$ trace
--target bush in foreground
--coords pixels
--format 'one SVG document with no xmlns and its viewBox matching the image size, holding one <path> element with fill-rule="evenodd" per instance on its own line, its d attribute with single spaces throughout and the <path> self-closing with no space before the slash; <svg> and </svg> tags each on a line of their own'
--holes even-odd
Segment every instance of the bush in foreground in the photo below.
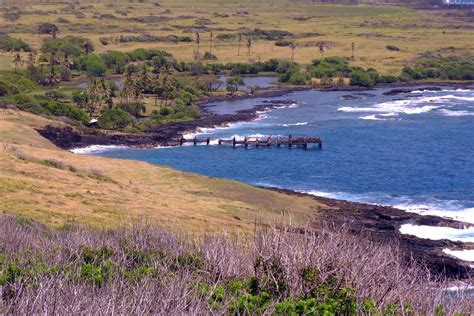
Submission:
<svg viewBox="0 0 474 316">
<path fill-rule="evenodd" d="M 219 235 L 193 239 L 145 224 L 136 224 L 131 228 L 102 231 L 72 226 L 57 230 L 50 229 L 26 219 L 2 215 L 0 219 L 0 313 L 15 314 L 59 313 L 110 314 L 207 314 L 211 312 L 216 314 L 337 315 L 400 315 L 450 315 L 456 312 L 470 313 L 472 306 L 460 293 L 456 296 L 446 294 L 443 283 L 431 280 L 427 271 L 412 263 L 403 263 L 396 249 L 358 239 L 344 231 L 321 230 L 317 233 L 309 230 L 271 229 L 257 231 L 252 239 L 237 239 Z"/>
</svg>

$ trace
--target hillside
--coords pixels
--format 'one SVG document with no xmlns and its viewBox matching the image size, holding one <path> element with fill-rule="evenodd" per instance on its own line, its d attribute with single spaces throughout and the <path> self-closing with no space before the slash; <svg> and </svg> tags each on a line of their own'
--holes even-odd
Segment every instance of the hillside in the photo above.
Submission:
<svg viewBox="0 0 474 316">
<path fill-rule="evenodd" d="M 49 123 L 58 124 L 38 116 L 11 110 L 1 110 L 0 115 L 0 140 L 2 144 L 0 151 L 0 212 L 27 216 L 47 225 L 61 226 L 70 222 L 78 222 L 90 224 L 97 227 L 113 227 L 141 217 L 153 222 L 157 222 L 189 231 L 215 231 L 225 229 L 229 231 L 250 231 L 255 220 L 272 221 L 283 223 L 290 220 L 296 223 L 303 224 L 313 219 L 321 204 L 308 197 L 294 197 L 230 181 L 189 174 L 163 167 L 155 166 L 143 162 L 118 160 L 74 154 L 57 148 L 37 133 L 34 129 Z"/>
</svg>

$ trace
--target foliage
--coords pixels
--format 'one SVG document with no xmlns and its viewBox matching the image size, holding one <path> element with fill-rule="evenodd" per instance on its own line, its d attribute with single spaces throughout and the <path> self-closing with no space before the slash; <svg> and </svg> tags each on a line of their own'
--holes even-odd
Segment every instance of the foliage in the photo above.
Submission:
<svg viewBox="0 0 474 316">
<path fill-rule="evenodd" d="M 49 38 L 44 40 L 41 50 L 45 53 L 54 52 L 63 54 L 67 54 L 69 56 L 77 57 L 82 54 L 88 53 L 93 51 L 93 47 L 92 42 L 88 39 L 76 36 L 67 36 L 63 38 Z"/>
<path fill-rule="evenodd" d="M 114 51 L 108 51 L 108 52 L 102 55 L 105 64 L 109 69 L 113 69 L 116 74 L 121 74 L 125 71 L 125 67 L 128 63 L 130 59 L 128 55 L 122 52 Z"/>
<path fill-rule="evenodd" d="M 362 70 L 356 70 L 351 72 L 350 77 L 350 85 L 354 86 L 373 87 L 376 83 L 367 72 L 365 72 Z"/>
<path fill-rule="evenodd" d="M 240 86 L 242 86 L 245 84 L 243 79 L 240 77 L 234 77 L 236 76 L 227 78 L 226 83 L 226 90 L 231 93 L 234 93 L 238 91 Z"/>
<path fill-rule="evenodd" d="M 61 309 L 68 313 L 76 309 L 79 303 L 84 313 L 105 313 L 112 308 L 120 314 L 143 313 L 165 309 L 171 314 L 296 315 L 454 315 L 458 312 L 469 312 L 469 298 L 444 295 L 445 284 L 424 280 L 425 269 L 408 266 L 391 248 L 369 243 L 366 239 L 358 239 L 346 232 L 325 230 L 295 234 L 293 229 L 268 231 L 259 227 L 252 243 L 246 239 L 238 240 L 222 236 L 206 237 L 206 242 L 170 232 L 165 228 L 139 223 L 117 229 L 100 231 L 78 226 L 67 226 L 60 229 L 51 229 L 26 219 L 3 215 L 0 218 L 0 240 L 7 240 L 0 253 L 0 284 L 2 291 L 0 311 L 6 314 L 39 314 L 51 310 L 61 299 Z M 70 170 L 59 161 L 43 160 L 43 164 L 64 170 Z"/>
<path fill-rule="evenodd" d="M 117 107 L 122 110 L 126 112 L 135 117 L 139 117 L 140 116 L 146 111 L 146 107 L 144 103 L 140 102 L 135 102 L 137 103 L 121 103 L 117 104 Z"/>
<path fill-rule="evenodd" d="M 90 76 L 96 77 L 100 77 L 104 75 L 107 69 L 107 67 L 103 59 L 99 55 L 93 54 L 89 54 L 87 55 L 82 55 L 75 59 L 75 67 L 79 70 L 84 71 Z"/>
<path fill-rule="evenodd" d="M 164 51 L 153 49 L 146 49 L 140 48 L 127 53 L 131 61 L 147 61 L 151 60 L 155 57 L 162 57 L 160 56 L 167 57 L 172 57 L 172 55 Z"/>
<path fill-rule="evenodd" d="M 13 52 L 13 51 L 17 52 L 21 51 L 30 52 L 31 48 L 29 44 L 22 40 L 21 39 L 13 38 L 5 36 L 0 36 L 0 50 L 2 50 L 8 52 Z"/>
<path fill-rule="evenodd" d="M 319 78 L 328 77 L 347 77 L 351 71 L 348 62 L 344 59 L 340 57 L 325 57 L 327 58 L 313 60 L 312 64 L 313 66 L 311 70 L 313 77 Z"/>
<path fill-rule="evenodd" d="M 51 35 L 55 38 L 59 32 L 59 28 L 54 24 L 50 23 L 42 23 L 38 26 L 38 30 L 39 34 L 46 34 Z"/>
<path fill-rule="evenodd" d="M 123 129 L 133 122 L 133 117 L 129 114 L 121 109 L 117 107 L 112 108 L 107 110 L 99 117 L 98 122 L 98 126 L 103 129 Z"/>
</svg>

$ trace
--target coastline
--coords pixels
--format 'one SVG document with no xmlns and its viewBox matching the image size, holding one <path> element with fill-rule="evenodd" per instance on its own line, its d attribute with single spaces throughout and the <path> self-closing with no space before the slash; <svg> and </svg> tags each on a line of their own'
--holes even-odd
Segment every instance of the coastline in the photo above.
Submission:
<svg viewBox="0 0 474 316">
<path fill-rule="evenodd" d="M 474 243 L 446 240 L 434 240 L 421 238 L 400 232 L 401 225 L 423 225 L 435 227 L 443 227 L 460 228 L 470 224 L 437 216 L 425 215 L 409 212 L 389 206 L 384 206 L 347 201 L 321 197 L 289 190 L 276 188 L 264 188 L 291 195 L 301 195 L 310 196 L 315 200 L 323 203 L 329 207 L 318 214 L 324 223 L 328 223 L 337 227 L 349 225 L 352 233 L 366 237 L 377 242 L 394 242 L 399 245 L 402 252 L 406 255 L 424 263 L 438 273 L 442 273 L 451 278 L 459 277 L 466 279 L 474 275 L 472 267 L 469 263 L 453 256 L 446 254 L 446 248 L 451 251 L 468 250 L 474 249 Z M 246 99 L 284 96 L 292 92 L 313 89 L 312 87 L 298 87 L 294 89 L 263 90 L 261 94 L 232 96 L 221 96 L 203 99 L 198 102 L 204 117 L 187 122 L 172 123 L 156 127 L 142 134 L 107 133 L 91 130 L 86 132 L 68 127 L 62 128 L 50 126 L 38 130 L 42 136 L 46 137 L 59 147 L 69 150 L 73 148 L 95 145 L 136 147 L 143 148 L 178 145 L 178 139 L 186 133 L 191 133 L 201 128 L 213 128 L 236 122 L 249 121 L 256 119 L 259 111 L 272 109 L 270 108 L 283 105 L 277 102 L 261 104 L 247 110 L 240 111 L 235 114 L 218 115 L 207 112 L 206 105 L 216 102 Z M 416 84 L 379 86 L 386 88 L 392 88 L 393 95 L 418 90 L 421 85 L 428 89 L 428 83 Z M 436 86 L 448 86 L 460 88 L 472 87 L 472 83 L 455 84 L 451 83 L 440 84 L 436 82 Z M 337 89 L 337 91 L 369 91 L 373 89 L 362 89 L 358 87 L 352 89 Z M 317 227 L 319 223 L 313 222 L 312 226 Z M 321 91 L 335 91 L 335 89 Z"/>
<path fill-rule="evenodd" d="M 211 128 L 222 127 L 232 123 L 253 121 L 258 117 L 258 111 L 269 110 L 283 104 L 277 102 L 261 104 L 249 109 L 239 111 L 234 114 L 225 114 L 221 115 L 212 113 L 207 109 L 209 104 L 218 102 L 260 98 L 272 98 L 284 96 L 293 92 L 317 89 L 311 86 L 279 87 L 264 89 L 255 94 L 228 95 L 204 97 L 196 102 L 200 109 L 202 117 L 184 122 L 175 122 L 153 127 L 141 133 L 127 133 L 104 131 L 88 128 L 59 127 L 50 125 L 36 129 L 40 134 L 51 141 L 57 146 L 63 149 L 70 150 L 76 148 L 83 148 L 96 145 L 107 146 L 122 146 L 144 148 L 175 146 L 179 145 L 179 139 L 186 134 L 194 133 L 200 128 Z M 338 91 L 356 92 L 369 91 L 379 88 L 391 88 L 391 96 L 416 90 L 423 86 L 427 89 L 432 89 L 438 86 L 450 86 L 458 88 L 474 88 L 474 82 L 447 82 L 410 82 L 391 84 L 383 84 L 370 88 L 355 86 L 333 87 L 321 87 L 316 90 L 325 92 Z M 435 85 L 433 88 L 428 85 Z"/>
<path fill-rule="evenodd" d="M 459 229 L 470 225 L 456 220 L 436 216 L 411 213 L 394 207 L 333 199 L 295 191 L 291 190 L 272 187 L 264 187 L 268 189 L 294 196 L 308 196 L 332 208 L 318 214 L 325 225 L 330 225 L 334 227 L 347 227 L 351 233 L 377 242 L 395 244 L 399 246 L 403 254 L 425 264 L 433 271 L 452 277 L 456 275 L 463 279 L 467 279 L 474 276 L 473 264 L 446 254 L 445 249 L 457 251 L 470 250 L 474 249 L 474 243 L 448 240 L 449 239 L 434 240 L 417 237 L 409 234 L 404 234 L 399 230 L 404 225 L 446 227 Z M 314 222 L 310 224 L 317 228 L 321 224 Z"/>
</svg>

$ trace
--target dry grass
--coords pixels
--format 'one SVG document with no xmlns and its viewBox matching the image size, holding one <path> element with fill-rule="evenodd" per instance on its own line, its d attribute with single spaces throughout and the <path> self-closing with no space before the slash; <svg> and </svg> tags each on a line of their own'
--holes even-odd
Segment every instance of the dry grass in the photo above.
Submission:
<svg viewBox="0 0 474 316">
<path fill-rule="evenodd" d="M 276 311 L 278 315 L 289 314 L 288 304 L 300 300 L 300 306 L 321 303 L 312 313 L 319 315 L 351 315 L 453 315 L 456 311 L 469 316 L 473 311 L 473 302 L 461 292 L 453 296 L 445 293 L 446 284 L 430 275 L 423 267 L 402 261 L 396 247 L 379 245 L 350 235 L 343 229 L 314 231 L 304 230 L 296 234 L 290 229 L 257 230 L 254 239 L 236 238 L 220 235 L 208 235 L 200 239 L 187 240 L 186 235 L 170 233 L 169 229 L 143 224 L 111 231 L 96 231 L 75 226 L 60 230 L 53 230 L 21 218 L 0 216 L 0 241 L 2 245 L 0 261 L 0 312 L 8 314 L 168 314 L 269 315 Z"/>
<path fill-rule="evenodd" d="M 255 220 L 270 220 L 281 223 L 288 222 L 289 218 L 296 223 L 302 224 L 313 219 L 317 210 L 321 205 L 307 197 L 298 198 L 249 186 L 231 181 L 185 173 L 164 167 L 155 166 L 142 162 L 79 155 L 58 149 L 48 141 L 42 138 L 32 127 L 42 126 L 50 122 L 46 119 L 22 112 L 12 111 L 2 111 L 0 115 L 0 140 L 4 145 L 0 147 L 0 212 L 4 213 L 24 215 L 49 225 L 59 226 L 76 221 L 100 227 L 112 227 L 144 216 L 155 222 L 185 229 L 195 232 L 214 231 L 225 227 L 230 231 L 250 231 Z"/>
<path fill-rule="evenodd" d="M 4 22 L 7 27 L 21 23 L 22 27 L 34 29 L 38 23 L 48 21 L 54 23 L 59 16 L 64 16 L 72 22 L 61 26 L 61 36 L 78 35 L 91 38 L 99 52 L 110 50 L 129 51 L 139 47 L 163 49 L 172 52 L 179 60 L 193 60 L 194 43 L 135 43 L 100 45 L 99 38 L 104 37 L 126 35 L 138 35 L 146 32 L 155 35 L 195 35 L 191 33 L 184 33 L 179 27 L 194 25 L 198 18 L 210 19 L 212 23 L 207 26 L 214 30 L 215 37 L 222 33 L 237 33 L 242 29 L 275 29 L 289 31 L 298 37 L 294 40 L 298 45 L 295 57 L 297 62 L 308 63 L 320 55 L 314 46 L 314 42 L 325 41 L 329 48 L 325 55 L 350 56 L 351 43 L 355 42 L 357 47 L 355 64 L 367 67 L 374 67 L 385 73 L 398 73 L 400 68 L 422 54 L 430 51 L 445 54 L 463 55 L 468 54 L 474 49 L 474 31 L 465 16 L 457 15 L 457 11 L 417 11 L 402 7 L 355 5 L 349 6 L 343 5 L 292 3 L 285 1 L 214 1 L 164 0 L 161 7 L 157 7 L 150 3 L 116 3 L 112 6 L 96 3 L 91 8 L 80 10 L 86 14 L 86 19 L 78 19 L 71 14 L 25 15 L 17 22 Z M 289 47 L 275 47 L 273 41 L 255 40 L 250 58 L 254 60 L 265 60 L 271 58 L 289 58 L 291 54 Z M 237 56 L 237 41 L 217 42 L 213 51 L 218 57 L 220 62 L 249 61 L 244 47 L 241 56 Z M 131 18 L 150 15 L 171 17 L 170 21 L 146 24 L 133 21 Z M 25 39 L 38 48 L 45 37 L 30 33 L 19 33 L 13 35 Z M 65 5 L 38 5 L 25 7 L 29 10 L 59 10 Z M 117 19 L 92 19 L 93 12 L 110 13 L 115 15 Z M 207 50 L 209 46 L 209 32 L 202 34 L 202 51 Z M 394 45 L 400 48 L 399 52 L 386 50 L 386 45 Z M 128 10 L 128 17 L 120 16 L 115 10 Z M 249 15 L 237 16 L 236 11 L 247 11 Z M 214 13 L 230 15 L 225 18 L 215 16 Z M 311 18 L 304 21 L 295 20 L 300 17 Z M 319 35 L 304 35 L 310 31 Z M 178 18 L 185 15 L 193 18 Z M 168 9 L 170 14 L 163 13 Z"/>
</svg>

